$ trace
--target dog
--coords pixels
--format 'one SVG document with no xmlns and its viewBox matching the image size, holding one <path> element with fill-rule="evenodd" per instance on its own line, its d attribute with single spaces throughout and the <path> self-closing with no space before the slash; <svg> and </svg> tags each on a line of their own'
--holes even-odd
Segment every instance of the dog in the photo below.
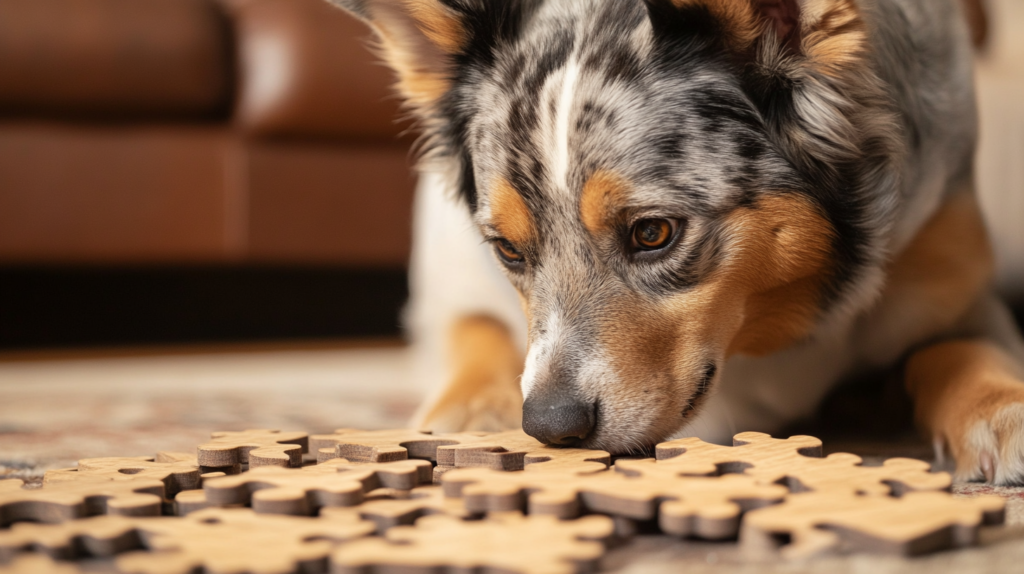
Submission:
<svg viewBox="0 0 1024 574">
<path fill-rule="evenodd" d="M 682 433 L 721 443 L 745 429 L 771 432 L 812 413 L 835 384 L 870 369 L 898 369 L 914 405 L 915 420 L 941 457 L 952 456 L 957 481 L 1024 482 L 1024 343 L 1006 307 L 992 292 L 993 259 L 973 187 L 973 158 L 977 127 L 972 81 L 972 47 L 960 0 L 330 0 L 366 21 L 375 30 L 381 56 L 397 73 L 399 91 L 423 130 L 422 175 L 417 200 L 410 323 L 425 360 L 420 366 L 441 386 L 419 412 L 418 425 L 440 431 L 518 427 L 545 443 L 630 454 Z"/>
</svg>

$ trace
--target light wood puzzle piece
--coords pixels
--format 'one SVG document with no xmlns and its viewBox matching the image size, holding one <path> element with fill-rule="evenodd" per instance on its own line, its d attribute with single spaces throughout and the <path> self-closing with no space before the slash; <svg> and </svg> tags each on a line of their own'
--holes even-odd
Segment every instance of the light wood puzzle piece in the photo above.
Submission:
<svg viewBox="0 0 1024 574">
<path fill-rule="evenodd" d="M 747 432 L 735 435 L 733 447 L 710 444 L 695 438 L 686 438 L 659 444 L 656 448 L 656 456 L 659 462 L 684 475 L 707 476 L 729 473 L 741 473 L 758 478 L 763 483 L 786 483 L 793 492 L 835 490 L 877 495 L 900 494 L 910 491 L 948 490 L 951 484 L 950 476 L 945 473 L 931 473 L 927 462 L 909 459 L 891 459 L 879 467 L 864 467 L 860 457 L 846 453 L 836 453 L 821 459 L 821 441 L 813 437 L 796 436 L 785 439 L 775 439 L 764 433 Z"/>
<path fill-rule="evenodd" d="M 21 549 L 37 548 L 47 552 L 67 555 L 81 551 L 88 556 L 107 557 L 117 555 L 116 564 L 119 571 L 146 574 L 189 574 L 194 572 L 227 573 L 257 572 L 271 574 L 313 571 L 326 571 L 328 555 L 338 543 L 373 533 L 374 524 L 361 520 L 356 513 L 338 514 L 322 518 L 258 515 L 247 509 L 208 509 L 184 518 L 165 517 L 141 518 L 103 516 L 57 525 L 19 524 L 7 532 L 0 532 L 0 548 Z M 137 548 L 145 550 L 121 554 Z"/>
<path fill-rule="evenodd" d="M 321 508 L 320 516 L 329 516 L 333 513 L 356 511 L 362 518 L 375 522 L 378 533 L 382 533 L 395 526 L 412 524 L 422 516 L 441 514 L 462 519 L 470 518 L 471 514 L 465 507 L 461 499 L 446 497 L 441 486 L 419 486 L 410 491 L 393 489 L 380 489 L 369 493 L 361 504 L 354 508 Z"/>
<path fill-rule="evenodd" d="M 432 465 L 428 461 L 410 460 L 385 463 L 351 464 L 341 458 L 327 463 L 298 470 L 272 467 L 258 468 L 236 476 L 227 476 L 206 481 L 203 488 L 204 504 L 208 506 L 251 505 L 254 511 L 263 514 L 283 514 L 301 516 L 315 515 L 321 507 L 347 507 L 356 505 L 363 501 L 364 494 L 382 487 L 406 490 L 431 482 Z M 179 508 L 186 499 L 194 504 L 197 498 L 179 499 Z"/>
<path fill-rule="evenodd" d="M 790 495 L 782 504 L 753 511 L 745 516 L 740 540 L 744 550 L 751 554 L 763 554 L 779 548 L 779 538 L 791 540 L 780 548 L 783 558 L 800 558 L 838 551 L 867 551 L 915 555 L 953 547 L 962 547 L 976 544 L 979 526 L 1003 523 L 1005 502 L 998 496 L 985 496 L 969 499 L 956 499 L 944 492 L 910 492 L 900 498 L 885 496 L 866 496 L 834 491 L 830 492 L 808 492 Z"/>
<path fill-rule="evenodd" d="M 394 572 L 431 574 L 444 571 L 461 572 L 491 572 L 545 574 L 566 574 L 594 570 L 604 551 L 604 543 L 613 535 L 613 520 L 600 516 L 590 516 L 570 521 L 562 521 L 550 516 L 524 516 L 518 513 L 494 514 L 483 521 L 463 521 L 450 516 L 436 515 L 420 518 L 414 526 L 398 526 L 387 531 L 385 538 L 366 538 L 342 545 L 331 556 L 332 574 L 364 574 Z"/>
<path fill-rule="evenodd" d="M 9 564 L 4 565 L 0 563 L 0 574 L 79 574 L 84 571 L 72 563 L 62 562 L 56 561 L 44 555 L 24 555 L 15 559 Z"/>
<path fill-rule="evenodd" d="M 521 470 L 532 467 L 545 470 L 584 474 L 603 471 L 611 465 L 611 456 L 607 451 L 573 448 L 560 448 L 546 445 L 520 430 L 481 435 L 475 441 L 439 447 L 437 451 L 437 465 L 446 470 L 454 468 L 488 468 L 496 470 L 509 471 Z"/>
<path fill-rule="evenodd" d="M 334 458 L 342 458 L 355 462 L 387 462 L 410 459 L 420 459 L 436 461 L 436 452 L 439 446 L 456 444 L 464 440 L 475 440 L 479 435 L 468 433 L 448 435 L 434 435 L 430 433 L 405 429 L 391 430 L 363 431 L 354 429 L 338 429 L 331 435 L 315 435 L 310 438 L 310 446 L 313 451 L 318 453 L 318 461 Z"/>
<path fill-rule="evenodd" d="M 239 432 L 212 432 L 211 441 L 199 446 L 197 460 L 202 467 L 231 467 L 237 464 L 248 464 L 250 469 L 265 466 L 291 467 L 296 468 L 302 466 L 302 454 L 308 452 L 308 434 L 300 432 L 282 432 L 275 430 L 265 430 L 256 429 Z"/>
<path fill-rule="evenodd" d="M 44 486 L 62 482 L 76 481 L 82 478 L 94 478 L 112 480 L 123 480 L 146 479 L 158 480 L 164 483 L 167 497 L 172 498 L 180 491 L 197 489 L 201 487 L 202 473 L 193 456 L 191 460 L 168 462 L 158 462 L 152 457 L 119 457 L 80 459 L 76 468 L 52 470 L 45 473 L 43 482 Z"/>
<path fill-rule="evenodd" d="M 320 462 L 334 458 L 343 458 L 357 462 L 383 462 L 410 458 L 430 460 L 437 463 L 436 477 L 453 468 L 480 467 L 507 471 L 520 470 L 529 465 L 542 464 L 546 467 L 581 473 L 602 471 L 610 465 L 610 455 L 606 451 L 555 448 L 545 445 L 520 430 L 500 433 L 461 433 L 437 435 L 408 430 L 368 431 L 340 429 L 331 435 L 316 435 L 311 438 L 311 445 L 316 451 Z"/>
<path fill-rule="evenodd" d="M 59 482 L 37 489 L 23 489 L 21 480 L 0 480 L 0 528 L 19 521 L 57 523 L 93 515 L 110 514 L 129 516 L 159 516 L 165 495 L 164 482 L 151 479 L 137 479 L 114 481 L 103 478 L 82 478 L 69 482 Z"/>
<path fill-rule="evenodd" d="M 742 512 L 780 502 L 788 492 L 783 486 L 759 484 L 754 478 L 741 475 L 728 475 L 720 477 L 694 477 L 680 476 L 652 459 L 634 461 L 620 461 L 616 467 L 628 462 L 625 472 L 608 472 L 575 476 L 557 472 L 499 472 L 488 469 L 460 469 L 446 474 L 442 480 L 446 495 L 463 499 L 466 509 L 474 513 L 520 510 L 525 507 L 530 514 L 551 515 L 563 519 L 572 518 L 586 511 L 643 521 L 657 519 L 664 532 L 681 536 L 696 536 L 708 539 L 732 538 L 738 533 Z"/>
</svg>

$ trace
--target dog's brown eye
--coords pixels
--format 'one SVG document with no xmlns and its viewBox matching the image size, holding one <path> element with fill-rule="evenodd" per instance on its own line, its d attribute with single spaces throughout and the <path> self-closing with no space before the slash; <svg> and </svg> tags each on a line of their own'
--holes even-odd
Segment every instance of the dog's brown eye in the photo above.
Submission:
<svg viewBox="0 0 1024 574">
<path fill-rule="evenodd" d="M 641 250 L 649 251 L 661 249 L 667 246 L 673 239 L 675 228 L 672 221 L 665 219 L 647 219 L 637 222 L 634 226 L 632 236 L 634 247 Z"/>
<path fill-rule="evenodd" d="M 494 241 L 495 247 L 500 257 L 509 263 L 521 263 L 524 259 L 522 254 L 508 241 L 504 239 L 499 239 Z"/>
</svg>

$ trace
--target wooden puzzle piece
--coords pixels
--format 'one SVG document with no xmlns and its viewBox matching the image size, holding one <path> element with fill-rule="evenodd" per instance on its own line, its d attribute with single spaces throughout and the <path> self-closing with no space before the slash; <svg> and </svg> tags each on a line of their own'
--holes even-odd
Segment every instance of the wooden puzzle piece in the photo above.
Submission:
<svg viewBox="0 0 1024 574">
<path fill-rule="evenodd" d="M 62 562 L 56 561 L 47 556 L 41 555 L 23 555 L 13 560 L 10 564 L 4 565 L 0 565 L 0 574 L 79 574 L 84 571 L 72 563 Z"/>
<path fill-rule="evenodd" d="M 180 491 L 197 489 L 201 487 L 201 471 L 193 456 L 192 460 L 168 462 L 156 462 L 153 457 L 118 457 L 79 459 L 77 468 L 63 469 L 47 471 L 44 476 L 44 486 L 62 482 L 76 481 L 84 477 L 112 480 L 153 479 L 164 483 L 167 497 L 172 498 Z"/>
<path fill-rule="evenodd" d="M 966 499 L 956 499 L 944 492 L 911 492 L 899 498 L 884 496 L 865 496 L 843 491 L 792 493 L 783 504 L 752 511 L 745 516 L 740 539 L 745 551 L 752 554 L 762 554 L 778 549 L 780 539 L 791 541 L 781 547 L 781 555 L 787 558 L 801 558 L 840 550 L 881 552 L 911 555 L 976 544 L 979 526 L 1003 523 L 1005 502 L 995 495 Z"/>
<path fill-rule="evenodd" d="M 409 430 L 365 431 L 340 429 L 331 435 L 318 435 L 311 437 L 311 444 L 318 454 L 318 461 L 322 462 L 334 458 L 343 458 L 357 462 L 383 462 L 410 458 L 430 460 L 437 463 L 436 478 L 455 468 L 480 467 L 506 471 L 521 470 L 527 466 L 536 464 L 578 473 L 598 472 L 610 466 L 610 455 L 605 451 L 581 449 L 554 448 L 543 444 L 520 430 L 497 433 L 464 433 L 437 435 Z"/>
<path fill-rule="evenodd" d="M 931 473 L 928 463 L 910 459 L 890 459 L 881 467 L 864 467 L 860 457 L 846 453 L 836 453 L 821 459 L 821 441 L 813 437 L 796 436 L 785 439 L 775 439 L 764 433 L 747 432 L 735 435 L 733 448 L 707 443 L 695 438 L 686 438 L 660 444 L 655 449 L 659 463 L 673 468 L 677 472 L 684 475 L 707 476 L 729 473 L 741 473 L 756 477 L 764 484 L 786 483 L 793 492 L 807 491 L 839 490 L 876 495 L 900 494 L 911 491 L 947 490 L 952 482 L 947 473 Z"/>
<path fill-rule="evenodd" d="M 258 468 L 236 476 L 227 476 L 206 481 L 203 490 L 203 506 L 250 505 L 258 513 L 304 516 L 314 515 L 323 507 L 347 507 L 362 503 L 365 493 L 382 487 L 406 490 L 431 482 L 432 465 L 428 461 L 410 460 L 385 463 L 352 464 L 342 459 L 298 470 L 272 467 Z M 192 504 L 183 510 L 186 514 L 197 509 L 200 500 L 197 496 L 178 499 L 179 506 Z"/>
<path fill-rule="evenodd" d="M 442 446 L 437 449 L 437 466 L 447 470 L 455 468 L 486 468 L 505 471 L 522 470 L 531 466 L 547 470 L 583 474 L 603 471 L 611 465 L 611 456 L 607 451 L 572 448 L 560 448 L 546 445 L 520 430 L 482 435 L 475 440 L 453 445 Z"/>
<path fill-rule="evenodd" d="M 189 463 L 194 465 L 199 468 L 203 476 L 217 474 L 230 475 L 239 474 L 242 470 L 240 463 L 229 466 L 220 467 L 200 466 L 198 462 L 198 456 L 194 453 L 183 453 L 179 452 L 159 451 L 155 457 L 155 462 L 166 463 Z"/>
<path fill-rule="evenodd" d="M 265 466 L 289 467 L 296 468 L 302 466 L 302 454 L 308 452 L 308 434 L 300 432 L 282 432 L 275 430 L 262 430 L 257 429 L 238 432 L 212 432 L 212 440 L 198 447 L 198 463 L 204 467 L 231 467 L 237 464 L 248 464 L 250 469 Z"/>
<path fill-rule="evenodd" d="M 331 556 L 332 574 L 363 574 L 393 572 L 430 574 L 443 571 L 462 572 L 492 572 L 546 574 L 566 574 L 594 569 L 604 552 L 604 543 L 612 536 L 614 527 L 611 519 L 600 516 L 590 516 L 570 521 L 562 521 L 550 516 L 524 516 L 518 513 L 499 513 L 480 521 L 464 521 L 450 516 L 434 515 L 420 518 L 414 526 L 399 526 L 388 530 L 384 538 L 366 538 L 342 545 Z"/>
<path fill-rule="evenodd" d="M 410 525 L 423 516 L 439 514 L 465 519 L 471 516 L 461 499 L 446 497 L 441 486 L 419 486 L 410 491 L 393 489 L 379 489 L 368 494 L 363 503 L 353 508 L 321 508 L 320 516 L 329 516 L 333 513 L 356 511 L 362 518 L 375 522 L 378 533 L 383 533 L 389 529 L 401 525 Z"/>
<path fill-rule="evenodd" d="M 57 525 L 17 524 L 9 531 L 0 533 L 0 547 L 9 551 L 36 549 L 52 554 L 71 555 L 80 552 L 88 556 L 108 557 L 117 554 L 116 564 L 119 571 L 144 574 L 187 574 L 198 571 L 222 573 L 256 572 L 270 574 L 327 570 L 327 556 L 338 543 L 373 533 L 374 524 L 361 520 L 356 513 L 336 513 L 330 517 L 314 518 L 254 514 L 250 509 L 208 509 L 184 518 L 165 517 L 137 518 L 102 516 Z M 142 547 L 144 551 L 121 554 Z"/>
<path fill-rule="evenodd" d="M 462 469 L 448 473 L 442 480 L 446 495 L 462 498 L 468 511 L 476 513 L 527 509 L 530 514 L 552 515 L 564 519 L 572 518 L 586 511 L 643 521 L 657 519 L 665 532 L 682 536 L 697 536 L 709 539 L 721 539 L 735 536 L 739 529 L 740 517 L 745 511 L 781 501 L 788 492 L 783 486 L 759 484 L 753 477 L 734 475 L 715 477 L 683 477 L 648 459 L 628 462 L 627 472 L 608 472 L 585 475 L 566 475 L 560 472 L 522 472 L 504 473 L 486 469 Z"/>
<path fill-rule="evenodd" d="M 479 434 L 465 433 L 449 435 L 434 435 L 430 433 L 405 429 L 391 430 L 363 431 L 354 429 L 338 429 L 329 435 L 315 435 L 310 438 L 310 446 L 318 455 L 318 462 L 322 457 L 333 458 L 342 458 L 355 462 L 387 462 L 410 459 L 422 459 L 436 461 L 436 452 L 439 446 L 458 444 L 462 440 L 475 440 Z"/>
<path fill-rule="evenodd" d="M 28 521 L 48 523 L 57 523 L 94 515 L 111 514 L 127 516 L 159 516 L 165 495 L 165 487 L 162 481 L 150 479 L 135 479 L 114 481 L 103 478 L 80 477 L 77 481 L 57 482 L 38 489 L 23 489 L 21 480 L 0 480 L 0 528 L 19 521 Z"/>
</svg>

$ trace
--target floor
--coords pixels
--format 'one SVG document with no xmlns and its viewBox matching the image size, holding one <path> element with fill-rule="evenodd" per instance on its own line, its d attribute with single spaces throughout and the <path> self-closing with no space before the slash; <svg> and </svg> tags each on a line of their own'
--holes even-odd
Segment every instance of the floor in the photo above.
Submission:
<svg viewBox="0 0 1024 574">
<path fill-rule="evenodd" d="M 342 427 L 381 428 L 404 426 L 424 391 L 416 386 L 407 349 L 390 341 L 366 345 L 266 346 L 242 348 L 160 350 L 126 353 L 116 352 L 76 356 L 64 354 L 0 355 L 0 476 L 38 481 L 46 469 L 73 466 L 77 458 L 122 455 L 150 455 L 160 450 L 191 451 L 213 431 L 263 427 L 320 432 Z M 986 572 L 1019 572 L 1024 561 L 1024 489 L 993 489 L 980 485 L 961 485 L 955 490 L 959 496 L 995 491 L 1008 499 L 1008 527 L 983 531 L 981 547 L 908 560 L 895 557 L 857 555 L 798 562 L 758 561 L 742 555 L 735 545 L 676 540 L 665 536 L 643 535 L 611 551 L 603 563 L 603 570 L 626 573 L 688 572 L 773 573 L 831 572 L 856 574 Z M 879 444 L 845 444 L 855 452 L 878 452 Z M 887 445 L 891 454 L 900 454 L 901 444 Z"/>
</svg>

